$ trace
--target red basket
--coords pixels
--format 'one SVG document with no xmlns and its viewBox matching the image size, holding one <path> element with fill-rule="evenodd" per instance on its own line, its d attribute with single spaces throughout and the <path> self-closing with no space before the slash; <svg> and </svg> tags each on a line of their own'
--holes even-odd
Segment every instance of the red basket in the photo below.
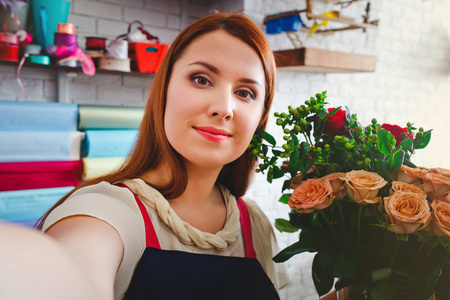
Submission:
<svg viewBox="0 0 450 300">
<path fill-rule="evenodd" d="M 169 45 L 167 44 L 157 44 L 149 42 L 138 42 L 134 43 L 129 43 L 128 48 L 128 55 L 131 61 L 130 64 L 131 70 L 144 73 L 154 73 L 158 70 L 161 63 L 168 49 Z"/>
</svg>

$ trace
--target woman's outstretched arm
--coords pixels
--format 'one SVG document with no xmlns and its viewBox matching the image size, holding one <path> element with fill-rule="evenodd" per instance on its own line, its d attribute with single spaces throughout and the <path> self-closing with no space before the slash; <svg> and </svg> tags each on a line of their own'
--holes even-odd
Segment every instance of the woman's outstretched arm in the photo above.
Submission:
<svg viewBox="0 0 450 300">
<path fill-rule="evenodd" d="M 119 235 L 111 226 L 100 220 L 85 216 L 78 216 L 61 220 L 52 226 L 48 231 L 48 235 L 44 235 L 34 230 L 10 224 L 0 223 L 0 299 L 33 299 L 37 300 L 60 299 L 113 299 L 113 287 L 115 275 L 123 254 L 123 245 Z"/>
</svg>

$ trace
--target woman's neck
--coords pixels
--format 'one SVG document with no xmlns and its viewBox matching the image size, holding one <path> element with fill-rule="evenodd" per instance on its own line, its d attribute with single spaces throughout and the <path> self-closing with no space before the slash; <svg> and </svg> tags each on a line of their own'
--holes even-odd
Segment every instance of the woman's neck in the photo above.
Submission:
<svg viewBox="0 0 450 300">
<path fill-rule="evenodd" d="M 187 165 L 188 181 L 186 189 L 180 197 L 168 201 L 170 205 L 181 219 L 198 229 L 205 232 L 216 233 L 224 228 L 226 221 L 227 211 L 221 190 L 215 184 L 220 170 L 190 168 Z"/>
<path fill-rule="evenodd" d="M 210 201 L 217 202 L 217 196 L 218 188 L 214 186 L 221 170 L 220 168 L 203 168 L 193 165 L 188 162 L 185 162 L 185 166 L 188 180 L 186 188 L 182 195 L 169 201 L 172 203 L 177 202 L 183 202 L 189 205 L 195 206 L 202 205 Z M 164 186 L 169 184 L 171 176 L 170 169 L 165 164 L 161 164 L 157 169 L 148 171 L 140 177 L 150 185 L 159 186 Z"/>
<path fill-rule="evenodd" d="M 221 170 L 217 168 L 200 168 L 186 163 L 186 168 L 187 172 L 188 180 L 187 186 L 185 191 L 179 198 L 184 202 L 192 203 L 194 205 L 202 205 L 206 204 L 211 201 L 215 202 L 218 200 L 222 201 L 221 197 L 217 200 L 217 192 L 219 188 L 215 187 L 216 181 Z"/>
</svg>

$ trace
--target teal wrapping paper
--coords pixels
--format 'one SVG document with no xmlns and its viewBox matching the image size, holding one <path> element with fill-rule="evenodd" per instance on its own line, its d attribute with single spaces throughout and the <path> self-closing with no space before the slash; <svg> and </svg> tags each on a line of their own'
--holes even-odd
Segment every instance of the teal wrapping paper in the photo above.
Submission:
<svg viewBox="0 0 450 300">
<path fill-rule="evenodd" d="M 47 103 L 10 101 L 0 101 L 0 131 L 77 131 L 78 121 L 78 104 Z"/>
<path fill-rule="evenodd" d="M 80 132 L 26 132 L 0 131 L 0 162 L 42 161 L 53 161 L 76 160 L 80 160 L 80 151 L 81 141 L 83 134 Z"/>
<path fill-rule="evenodd" d="M 75 187 L 61 187 L 59 188 L 33 189 L 29 190 L 11 191 L 0 192 L 0 220 L 15 222 L 39 219 L 42 215 L 56 203 L 60 199 Z"/>
<path fill-rule="evenodd" d="M 138 132 L 137 130 L 86 130 L 86 136 L 83 145 L 83 150 L 87 153 L 87 157 L 127 157 L 135 142 Z"/>
</svg>

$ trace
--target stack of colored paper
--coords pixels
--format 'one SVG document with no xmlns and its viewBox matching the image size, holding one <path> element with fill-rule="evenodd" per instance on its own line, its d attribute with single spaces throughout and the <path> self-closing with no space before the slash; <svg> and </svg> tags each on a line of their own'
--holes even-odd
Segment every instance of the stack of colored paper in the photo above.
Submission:
<svg viewBox="0 0 450 300">
<path fill-rule="evenodd" d="M 80 155 L 81 141 L 84 133 L 77 131 L 78 119 L 78 105 L 73 104 L 0 101 L 0 174 L 0 220 L 22 223 L 26 225 L 33 225 L 48 209 L 82 180 L 82 163 Z"/>
<path fill-rule="evenodd" d="M 144 108 L 126 107 L 98 106 L 93 106 L 81 105 L 79 108 L 79 129 L 85 131 L 86 137 L 82 144 L 84 171 L 84 179 L 90 179 L 104 175 L 119 168 L 127 158 L 135 143 L 138 133 L 138 129 L 144 113 Z"/>
</svg>

